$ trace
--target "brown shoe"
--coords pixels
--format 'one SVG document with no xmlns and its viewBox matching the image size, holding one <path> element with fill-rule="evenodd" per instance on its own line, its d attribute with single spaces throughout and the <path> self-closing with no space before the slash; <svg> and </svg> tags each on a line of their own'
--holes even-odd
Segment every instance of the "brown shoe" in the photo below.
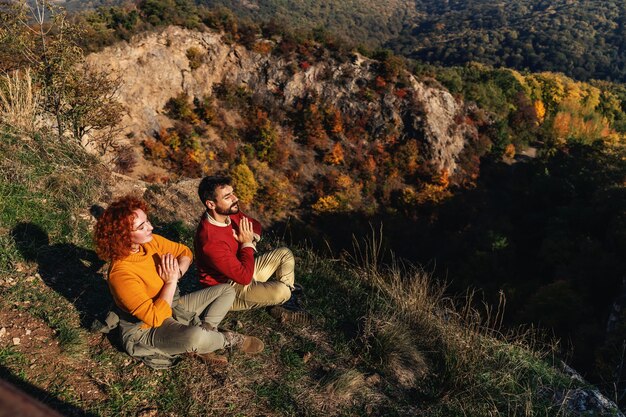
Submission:
<svg viewBox="0 0 626 417">
<path fill-rule="evenodd" d="M 189 352 L 188 355 L 207 364 L 215 366 L 224 366 L 228 365 L 228 358 L 225 356 L 216 354 L 215 352 L 210 352 L 201 354 L 196 352 Z"/>
<path fill-rule="evenodd" d="M 254 354 L 262 352 L 264 348 L 264 343 L 260 339 L 253 336 L 249 336 L 234 332 L 227 331 L 223 333 L 227 343 L 226 347 L 234 348 L 240 350 L 244 353 L 249 354 Z"/>
</svg>

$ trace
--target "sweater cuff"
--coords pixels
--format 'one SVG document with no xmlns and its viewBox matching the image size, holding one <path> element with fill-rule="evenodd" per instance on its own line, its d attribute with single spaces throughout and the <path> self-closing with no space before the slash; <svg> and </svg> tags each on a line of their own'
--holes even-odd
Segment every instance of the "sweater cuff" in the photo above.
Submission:
<svg viewBox="0 0 626 417">
<path fill-rule="evenodd" d="M 250 247 L 251 248 L 256 252 L 256 242 L 253 241 L 252 243 L 245 243 L 242 245 L 242 249 Z"/>
</svg>

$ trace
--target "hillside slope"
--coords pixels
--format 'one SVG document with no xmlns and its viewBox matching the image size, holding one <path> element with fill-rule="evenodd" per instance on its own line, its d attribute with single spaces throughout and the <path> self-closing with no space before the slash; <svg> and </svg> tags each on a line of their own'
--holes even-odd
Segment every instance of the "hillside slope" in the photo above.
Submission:
<svg viewBox="0 0 626 417">
<path fill-rule="evenodd" d="M 621 415 L 613 405 L 556 362 L 552 365 L 550 351 L 539 348 L 531 334 L 503 336 L 488 326 L 498 324 L 498 316 L 490 318 L 468 307 L 457 311 L 442 294 L 443 287 L 418 269 L 396 266 L 389 269 L 377 264 L 379 249 L 375 239 L 356 251 L 352 260 L 323 259 L 308 249 L 297 249 L 297 278 L 306 287 L 307 306 L 317 319 L 312 326 L 300 327 L 278 324 L 263 310 L 228 315 L 224 325 L 259 336 L 267 343 L 263 354 L 250 358 L 231 353 L 227 369 L 215 370 L 186 358 L 171 370 L 152 371 L 119 351 L 116 337 L 87 332 L 96 317 L 101 317 L 110 300 L 104 279 L 106 266 L 97 260 L 89 242 L 93 218 L 88 213 L 90 206 L 109 202 L 111 189 L 121 184 L 78 147 L 47 139 L 46 131 L 32 137 L 12 133 L 4 125 L 0 143 L 0 159 L 3 169 L 0 177 L 2 246 L 0 261 L 0 375 L 68 416 L 196 416 L 217 415 L 318 416 L 407 415 L 443 416 L 470 415 L 584 415 Z M 192 231 L 176 222 L 158 222 L 159 206 L 151 207 L 158 233 L 190 244 Z M 182 282 L 184 292 L 198 287 L 193 271 Z M 155 186 L 151 193 L 168 193 L 167 189 Z"/>
</svg>

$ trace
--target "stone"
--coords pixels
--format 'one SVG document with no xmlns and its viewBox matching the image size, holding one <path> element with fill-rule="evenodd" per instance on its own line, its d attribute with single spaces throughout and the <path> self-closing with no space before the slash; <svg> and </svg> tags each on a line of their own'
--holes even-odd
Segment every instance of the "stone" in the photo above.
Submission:
<svg viewBox="0 0 626 417">
<path fill-rule="evenodd" d="M 20 345 L 21 341 L 21 339 L 17 337 L 16 337 L 12 339 L 13 345 L 16 346 Z"/>
</svg>

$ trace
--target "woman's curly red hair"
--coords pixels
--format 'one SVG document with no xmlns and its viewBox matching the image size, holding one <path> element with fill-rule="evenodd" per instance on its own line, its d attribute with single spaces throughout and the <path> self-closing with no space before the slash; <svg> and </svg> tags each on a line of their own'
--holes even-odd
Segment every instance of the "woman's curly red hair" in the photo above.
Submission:
<svg viewBox="0 0 626 417">
<path fill-rule="evenodd" d="M 131 235 L 135 216 L 134 211 L 140 209 L 147 213 L 147 204 L 142 200 L 131 195 L 127 195 L 111 203 L 98 220 L 94 232 L 94 239 L 98 256 L 103 260 L 107 261 L 124 258 L 130 254 L 132 242 Z"/>
</svg>

